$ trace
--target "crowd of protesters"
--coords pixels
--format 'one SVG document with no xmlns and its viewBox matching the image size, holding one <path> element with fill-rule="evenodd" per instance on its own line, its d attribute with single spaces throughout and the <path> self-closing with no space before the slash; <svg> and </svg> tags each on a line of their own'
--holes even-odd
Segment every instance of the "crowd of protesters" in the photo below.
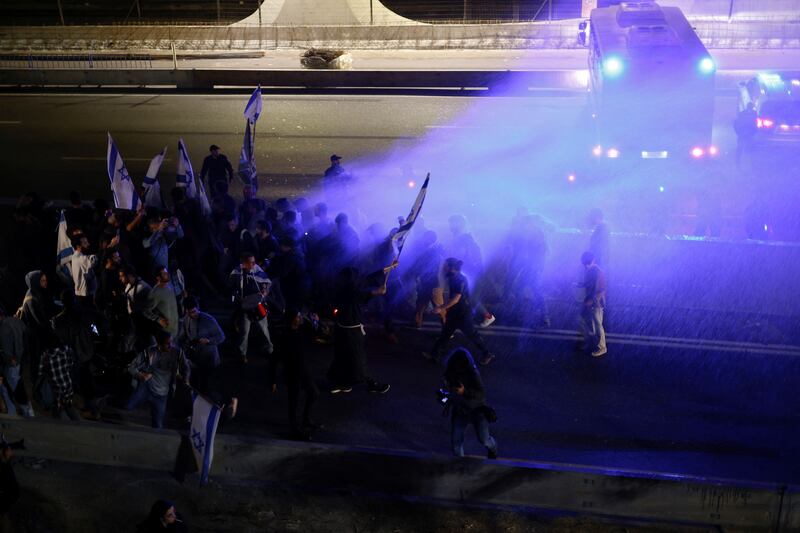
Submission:
<svg viewBox="0 0 800 533">
<path fill-rule="evenodd" d="M 34 406 L 50 411 L 54 416 L 72 419 L 97 418 L 108 400 L 127 410 L 149 405 L 152 427 L 163 427 L 168 400 L 186 385 L 229 407 L 229 416 L 235 415 L 238 398 L 237 383 L 222 382 L 219 370 L 224 358 L 236 365 L 248 365 L 248 358 L 258 354 L 270 358 L 268 388 L 276 389 L 278 367 L 282 367 L 289 395 L 289 420 L 293 435 L 306 439 L 314 427 L 311 411 L 320 391 L 304 360 L 307 342 L 333 343 L 332 360 L 327 376 L 330 393 L 345 393 L 362 384 L 369 392 L 383 394 L 391 388 L 368 371 L 364 326 L 366 313 L 380 321 L 386 342 L 397 343 L 392 321 L 400 316 L 420 326 L 426 312 L 441 319 L 442 331 L 427 357 L 441 362 L 454 331 L 461 330 L 477 349 L 483 366 L 495 358 L 476 328 L 492 324 L 491 302 L 502 301 L 504 311 L 526 317 L 527 326 L 549 326 L 550 320 L 540 281 L 547 253 L 547 222 L 521 209 L 513 220 L 505 242 L 502 268 L 488 267 L 463 215 L 449 217 L 450 235 L 442 239 L 419 218 L 399 265 L 392 239 L 397 230 L 376 223 L 359 229 L 350 223 L 350 213 L 329 213 L 326 203 L 313 204 L 303 198 L 280 198 L 271 203 L 258 196 L 253 185 L 244 185 L 239 201 L 230 195 L 228 185 L 233 178 L 228 162 L 214 145 L 203 172 L 209 183 L 211 213 L 204 216 L 200 203 L 179 186 L 171 190 L 170 208 L 143 208 L 135 212 L 111 208 L 103 199 L 87 206 L 77 192 L 70 193 L 70 205 L 63 211 L 73 252 L 60 266 L 54 256 L 58 211 L 33 192 L 20 198 L 5 244 L 8 261 L 1 280 L 0 343 L 2 350 L 2 399 L 6 412 L 34 416 Z M 597 287 L 587 302 L 586 326 L 593 334 L 602 329 L 603 280 L 595 261 L 590 278 Z M 98 368 L 124 376 L 116 390 L 99 395 L 96 385 Z M 323 181 L 337 186 L 348 177 L 335 155 Z M 602 255 L 607 234 L 599 214 L 595 255 Z M 598 333 L 590 351 L 605 351 L 604 338 Z M 304 395 L 303 415 L 298 416 L 300 393 Z M 485 442 L 493 455 L 497 450 L 487 437 Z"/>
</svg>

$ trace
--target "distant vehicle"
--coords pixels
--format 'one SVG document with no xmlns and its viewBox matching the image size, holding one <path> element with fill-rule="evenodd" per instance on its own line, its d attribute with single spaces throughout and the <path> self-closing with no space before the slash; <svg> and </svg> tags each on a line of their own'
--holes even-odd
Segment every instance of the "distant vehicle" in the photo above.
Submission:
<svg viewBox="0 0 800 533">
<path fill-rule="evenodd" d="M 679 8 L 663 7 L 652 1 L 623 2 L 615 6 L 592 9 L 589 21 L 580 24 L 578 40 L 585 43 L 588 28 L 589 66 L 589 87 L 595 130 L 592 152 L 596 158 L 653 159 L 704 159 L 718 155 L 711 138 L 716 64 Z"/>
<path fill-rule="evenodd" d="M 739 112 L 745 111 L 751 103 L 756 111 L 756 130 L 755 143 L 761 145 L 784 144 L 800 144 L 800 73 L 761 73 L 746 81 L 739 82 Z"/>
</svg>

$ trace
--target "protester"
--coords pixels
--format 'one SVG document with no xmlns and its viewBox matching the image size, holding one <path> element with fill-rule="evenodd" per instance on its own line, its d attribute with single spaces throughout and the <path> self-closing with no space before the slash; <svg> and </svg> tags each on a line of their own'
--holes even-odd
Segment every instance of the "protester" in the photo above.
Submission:
<svg viewBox="0 0 800 533">
<path fill-rule="evenodd" d="M 299 440 L 310 440 L 312 430 L 316 427 L 311 417 L 313 406 L 319 395 L 317 387 L 306 364 L 306 346 L 318 325 L 319 317 L 312 313 L 306 321 L 297 308 L 289 308 L 286 313 L 287 330 L 278 340 L 275 352 L 271 360 L 268 373 L 273 393 L 277 391 L 277 381 L 276 377 L 278 364 L 282 365 L 288 396 L 288 411 L 292 438 Z M 298 422 L 297 411 L 299 400 L 299 396 L 301 389 L 304 393 L 304 405 L 302 417 L 302 421 Z"/>
<path fill-rule="evenodd" d="M 54 418 L 70 419 L 74 421 L 80 420 L 80 416 L 73 404 L 74 393 L 72 376 L 74 367 L 76 363 L 76 357 L 71 347 L 65 343 L 53 332 L 49 332 L 44 339 L 43 346 L 44 350 L 41 357 L 39 369 L 39 375 L 52 390 L 54 398 L 51 413 Z"/>
<path fill-rule="evenodd" d="M 170 274 L 167 268 L 163 265 L 156 268 L 156 283 L 149 292 L 146 306 L 142 311 L 142 315 L 147 319 L 151 321 L 151 327 L 153 331 L 164 331 L 169 332 L 171 336 L 177 337 L 179 329 L 179 317 L 177 301 L 174 288 L 170 282 Z"/>
<path fill-rule="evenodd" d="M 456 331 L 459 330 L 478 347 L 482 354 L 480 365 L 487 365 L 496 357 L 490 353 L 483 340 L 476 330 L 472 320 L 472 309 L 469 292 L 469 286 L 467 280 L 461 272 L 462 261 L 452 257 L 445 260 L 443 271 L 445 277 L 448 281 L 449 293 L 449 300 L 442 305 L 435 308 L 434 312 L 443 314 L 444 320 L 441 334 L 436 340 L 430 353 L 423 352 L 424 357 L 439 363 L 446 348 L 446 344 Z"/>
<path fill-rule="evenodd" d="M 184 237 L 184 232 L 177 217 L 171 217 L 163 219 L 158 216 L 153 216 L 149 218 L 147 223 L 150 231 L 149 235 L 143 239 L 143 246 L 148 252 L 150 258 L 148 271 L 155 273 L 159 266 L 170 264 L 169 250 L 175 241 Z"/>
<path fill-rule="evenodd" d="M 204 159 L 199 178 L 206 181 L 208 189 L 212 197 L 224 194 L 227 194 L 229 185 L 233 179 L 234 173 L 232 166 L 227 157 L 220 152 L 219 146 L 212 144 L 209 148 L 210 154 Z"/>
<path fill-rule="evenodd" d="M 370 298 L 385 294 L 387 277 L 392 267 L 385 268 L 382 272 L 383 277 L 382 284 L 377 287 L 364 287 L 357 268 L 347 267 L 339 271 L 333 305 L 335 310 L 334 359 L 328 371 L 328 377 L 332 383 L 330 390 L 332 394 L 351 392 L 354 385 L 365 382 L 368 392 L 384 394 L 391 388 L 389 384 L 379 382 L 369 376 L 367 369 L 367 358 L 365 346 L 365 333 L 362 316 L 362 307 Z"/>
<path fill-rule="evenodd" d="M 191 365 L 191 385 L 201 393 L 208 394 L 209 390 L 209 381 L 213 373 L 221 364 L 218 348 L 225 340 L 225 335 L 214 317 L 200 310 L 199 303 L 196 298 L 190 296 L 185 299 L 186 316 L 183 322 L 178 339 L 178 343 L 183 349 Z"/>
<path fill-rule="evenodd" d="M 17 405 L 22 416 L 33 416 L 34 414 L 24 383 L 21 377 L 21 367 L 26 358 L 26 327 L 22 320 L 6 314 L 5 308 L 0 305 L 0 363 L 2 367 L 1 391 L 7 414 L 17 414 Z"/>
<path fill-rule="evenodd" d="M 264 352 L 268 355 L 272 353 L 273 348 L 268 327 L 267 310 L 266 300 L 269 293 L 271 282 L 267 275 L 256 263 L 254 254 L 250 252 L 243 252 L 240 258 L 241 262 L 239 266 L 230 273 L 228 284 L 234 304 L 234 321 L 238 338 L 237 343 L 240 358 L 243 363 L 247 363 L 248 359 L 249 339 L 251 326 L 255 325 L 262 334 L 265 340 Z"/>
<path fill-rule="evenodd" d="M 168 500 L 157 500 L 152 506 L 149 514 L 145 521 L 144 521 L 137 526 L 137 533 L 186 533 L 188 530 L 187 526 L 182 517 L 177 511 L 174 504 Z"/>
<path fill-rule="evenodd" d="M 605 275 L 596 262 L 593 253 L 588 251 L 582 254 L 581 262 L 585 270 L 584 280 L 582 286 L 585 291 L 581 316 L 581 331 L 586 344 L 586 348 L 593 357 L 601 357 L 607 353 L 603 318 L 606 294 Z"/>
<path fill-rule="evenodd" d="M 156 344 L 142 351 L 128 366 L 128 371 L 136 382 L 135 389 L 125 405 L 125 410 L 133 410 L 144 401 L 150 404 L 151 416 L 151 424 L 153 428 L 163 428 L 166 411 L 168 395 L 176 389 L 178 379 L 187 384 L 190 378 L 190 369 L 183 352 L 172 343 L 173 338 L 169 331 L 161 331 L 156 334 Z"/>
<path fill-rule="evenodd" d="M 444 376 L 444 383 L 449 390 L 445 410 L 445 414 L 449 413 L 451 417 L 451 442 L 453 454 L 458 457 L 464 457 L 464 438 L 467 425 L 472 424 L 475 429 L 477 438 L 482 445 L 486 447 L 488 458 L 493 459 L 497 458 L 497 445 L 495 439 L 489 434 L 489 421 L 486 414 L 491 412 L 486 403 L 486 394 L 484 385 L 479 372 L 470 353 L 464 349 L 457 349 L 447 358 Z"/>
<path fill-rule="evenodd" d="M 70 259 L 70 264 L 69 269 L 71 273 L 75 294 L 79 302 L 84 308 L 89 309 L 93 308 L 93 300 L 97 285 L 95 270 L 98 260 L 97 255 L 87 255 L 90 248 L 90 243 L 85 235 L 80 235 L 72 244 L 74 251 Z"/>
</svg>

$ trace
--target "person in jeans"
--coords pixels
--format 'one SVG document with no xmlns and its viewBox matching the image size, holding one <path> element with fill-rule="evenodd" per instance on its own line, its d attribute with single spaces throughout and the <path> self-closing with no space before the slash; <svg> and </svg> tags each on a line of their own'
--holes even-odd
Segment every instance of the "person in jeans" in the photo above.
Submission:
<svg viewBox="0 0 800 533">
<path fill-rule="evenodd" d="M 581 316 L 581 331 L 586 344 L 586 349 L 590 351 L 593 357 L 600 357 L 607 353 L 605 334 L 603 323 L 606 289 L 605 275 L 597 264 L 593 253 L 587 251 L 582 254 L 581 259 L 585 272 L 583 287 L 585 291 Z"/>
<path fill-rule="evenodd" d="M 143 402 L 149 403 L 151 408 L 151 424 L 153 428 L 163 428 L 168 394 L 175 389 L 175 377 L 179 377 L 188 384 L 190 370 L 182 351 L 172 344 L 172 335 L 167 331 L 159 331 L 156 335 L 156 344 L 141 352 L 131 363 L 128 368 L 129 372 L 137 382 L 136 388 L 125 406 L 125 410 L 133 410 Z"/>
<path fill-rule="evenodd" d="M 246 251 L 240 255 L 240 266 L 233 270 L 229 277 L 229 287 L 231 291 L 235 309 L 234 317 L 238 340 L 237 344 L 242 362 L 247 363 L 250 329 L 253 324 L 262 333 L 266 341 L 265 351 L 269 356 L 273 351 L 273 345 L 271 341 L 266 311 L 266 299 L 269 293 L 271 282 L 267 275 L 256 263 L 255 257 L 252 252 Z"/>
<path fill-rule="evenodd" d="M 450 393 L 445 408 L 445 414 L 449 413 L 451 417 L 451 442 L 453 454 L 459 457 L 464 457 L 464 438 L 467 425 L 472 424 L 475 429 L 478 440 L 487 450 L 487 457 L 494 460 L 497 456 L 497 444 L 495 440 L 490 434 L 487 416 L 486 393 L 480 374 L 470 353 L 464 349 L 457 349 L 448 357 L 444 374 L 444 382 Z"/>
</svg>

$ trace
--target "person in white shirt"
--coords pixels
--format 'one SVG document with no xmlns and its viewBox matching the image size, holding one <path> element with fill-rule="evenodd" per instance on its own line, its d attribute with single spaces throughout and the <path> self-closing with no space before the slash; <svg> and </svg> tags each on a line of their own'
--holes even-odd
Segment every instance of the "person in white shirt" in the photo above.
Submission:
<svg viewBox="0 0 800 533">
<path fill-rule="evenodd" d="M 97 255 L 87 255 L 90 247 L 88 240 L 85 236 L 80 235 L 73 243 L 74 252 L 71 257 L 70 262 L 70 270 L 74 286 L 74 292 L 80 303 L 85 306 L 91 307 L 93 298 L 97 285 L 94 269 L 98 262 Z"/>
</svg>

